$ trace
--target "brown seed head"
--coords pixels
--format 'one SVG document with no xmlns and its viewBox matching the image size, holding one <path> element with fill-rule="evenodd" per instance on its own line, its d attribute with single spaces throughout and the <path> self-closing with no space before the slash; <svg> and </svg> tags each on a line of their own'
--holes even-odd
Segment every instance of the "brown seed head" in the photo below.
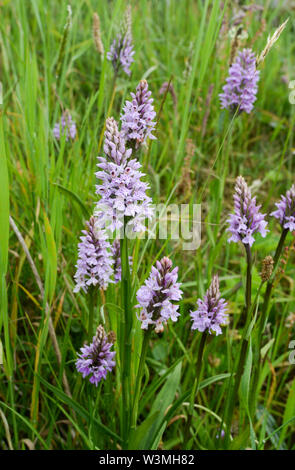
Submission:
<svg viewBox="0 0 295 470">
<path fill-rule="evenodd" d="M 262 262 L 262 266 L 261 277 L 262 281 L 265 282 L 269 280 L 271 276 L 272 275 L 274 262 L 272 257 L 270 256 L 266 256 Z"/>
<path fill-rule="evenodd" d="M 100 20 L 100 19 L 97 13 L 94 13 L 93 16 L 93 38 L 95 46 L 98 52 L 103 56 L 104 54 L 104 48 L 101 37 Z"/>
</svg>

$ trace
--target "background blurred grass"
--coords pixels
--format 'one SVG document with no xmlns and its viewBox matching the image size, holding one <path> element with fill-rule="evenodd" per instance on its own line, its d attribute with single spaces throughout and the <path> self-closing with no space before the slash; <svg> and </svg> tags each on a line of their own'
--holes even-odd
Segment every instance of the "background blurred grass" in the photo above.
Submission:
<svg viewBox="0 0 295 470">
<path fill-rule="evenodd" d="M 122 1 L 71 0 L 73 15 L 64 50 L 61 46 L 67 19 L 67 2 L 35 0 L 3 0 L 0 5 L 1 80 L 3 85 L 3 102 L 0 120 L 0 241 L 1 343 L 4 350 L 4 365 L 0 372 L 0 392 L 3 426 L 0 430 L 1 447 L 81 448 L 105 445 L 105 435 L 99 433 L 99 421 L 116 430 L 119 384 L 110 376 L 99 394 L 77 376 L 74 367 L 75 352 L 80 346 L 87 322 L 87 307 L 84 296 L 72 294 L 78 238 L 96 199 L 94 192 L 96 158 L 112 92 L 113 71 L 110 63 L 95 51 L 92 36 L 92 16 L 95 11 L 100 15 L 103 42 L 107 51 L 117 30 L 128 2 Z M 181 396 L 195 371 L 186 350 L 193 337 L 188 329 L 189 309 L 199 296 L 204 294 L 213 272 L 219 272 L 223 294 L 230 295 L 231 326 L 221 338 L 211 338 L 207 351 L 204 378 L 229 372 L 238 337 L 233 334 L 243 305 L 243 289 L 232 292 L 246 270 L 241 247 L 226 242 L 225 221 L 231 208 L 234 179 L 241 173 L 251 185 L 265 212 L 271 212 L 274 202 L 294 181 L 294 107 L 289 102 L 288 81 L 295 79 L 294 58 L 294 11 L 290 6 L 292 2 L 261 2 L 263 10 L 247 10 L 242 22 L 249 37 L 240 44 L 259 53 L 264 47 L 267 37 L 289 16 L 288 26 L 262 65 L 258 97 L 253 113 L 231 121 L 227 112 L 221 110 L 218 97 L 228 72 L 231 44 L 228 32 L 240 7 L 237 2 L 177 0 L 165 1 L 142 0 L 132 2 L 133 34 L 136 53 L 131 79 L 125 75 L 118 78 L 111 114 L 118 119 L 124 102 L 142 78 L 147 79 L 155 101 L 155 110 L 159 111 L 162 98 L 158 93 L 162 83 L 171 79 L 177 99 L 176 109 L 169 93 L 161 112 L 156 141 L 152 141 L 140 157 L 147 168 L 153 202 L 202 203 L 202 247 L 196 252 L 185 252 L 172 241 L 142 242 L 135 267 L 134 295 L 159 252 L 170 255 L 178 266 L 185 293 L 180 321 L 168 329 L 159 341 L 153 341 L 148 360 L 152 377 L 146 388 L 148 400 L 143 403 L 148 409 L 165 373 L 183 356 L 182 377 L 176 393 Z M 287 362 L 289 340 L 294 339 L 295 331 L 284 327 L 285 317 L 294 310 L 294 250 L 289 249 L 287 265 L 275 293 L 276 302 L 271 311 L 268 341 L 274 338 L 261 377 L 260 421 L 256 426 L 258 444 L 263 448 L 294 448 L 294 422 L 273 436 L 271 432 L 295 415 L 294 367 Z M 208 410 L 221 414 L 227 382 L 220 381 L 201 392 L 203 409 L 198 418 L 196 448 L 212 448 L 216 447 L 217 419 Z M 53 142 L 52 129 L 61 114 L 61 105 L 70 111 L 77 124 L 78 135 L 74 142 Z M 253 289 L 258 288 L 261 259 L 273 252 L 279 237 L 278 228 L 272 219 L 268 237 L 254 244 L 255 271 Z M 175 412 L 177 419 L 166 429 L 161 446 L 166 449 L 181 447 L 186 407 L 181 405 Z M 8 200 L 11 214 L 25 240 L 44 286 L 42 298 L 24 253 L 13 231 L 8 234 Z M 62 354 L 62 362 L 59 368 L 48 334 L 47 303 L 49 307 Z M 114 324 L 119 313 L 116 304 L 116 290 L 113 286 L 107 293 L 105 308 Z M 65 368 L 74 401 L 63 396 L 62 375 Z M 76 408 L 81 405 L 90 413 L 83 418 Z M 244 413 L 242 406 L 235 412 L 243 421 Z M 243 446 L 243 440 L 237 438 L 231 446 Z M 101 411 L 93 417 L 96 404 Z M 286 244 L 291 245 L 292 238 L 289 234 Z M 193 149 L 187 151 L 189 138 Z"/>
</svg>

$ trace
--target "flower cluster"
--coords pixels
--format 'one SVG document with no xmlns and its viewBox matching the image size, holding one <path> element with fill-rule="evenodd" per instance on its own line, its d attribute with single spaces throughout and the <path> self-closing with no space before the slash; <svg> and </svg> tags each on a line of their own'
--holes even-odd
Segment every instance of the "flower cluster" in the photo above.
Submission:
<svg viewBox="0 0 295 470">
<path fill-rule="evenodd" d="M 244 49 L 239 52 L 235 61 L 231 66 L 229 70 L 229 76 L 226 80 L 226 84 L 223 88 L 223 93 L 220 94 L 221 108 L 225 108 L 233 110 L 235 112 L 239 107 L 239 112 L 244 111 L 249 114 L 253 108 L 253 104 L 256 100 L 256 95 L 258 90 L 259 72 L 256 68 L 256 61 L 255 54 L 249 49 Z"/>
<path fill-rule="evenodd" d="M 110 50 L 107 54 L 107 59 L 112 62 L 115 74 L 116 76 L 121 66 L 125 72 L 128 76 L 131 73 L 130 68 L 131 65 L 134 61 L 133 57 L 134 53 L 132 39 L 132 34 L 131 30 L 132 26 L 131 9 L 130 4 L 126 9 L 123 21 L 121 25 L 121 30 L 116 37 L 113 42 L 111 46 Z"/>
<path fill-rule="evenodd" d="M 286 196 L 281 196 L 281 200 L 275 204 L 277 206 L 277 210 L 269 214 L 277 218 L 284 229 L 288 229 L 290 232 L 295 231 L 295 185 L 293 184 L 291 188 L 287 191 Z"/>
<path fill-rule="evenodd" d="M 110 334 L 107 336 L 103 327 L 100 325 L 97 329 L 96 334 L 93 338 L 92 343 L 81 348 L 81 352 L 78 356 L 76 363 L 77 370 L 81 373 L 84 378 L 90 375 L 89 382 L 97 386 L 101 379 L 106 379 L 107 371 L 111 372 L 116 363 L 113 359 L 116 353 L 110 349 L 113 347 L 112 335 Z"/>
<path fill-rule="evenodd" d="M 172 270 L 172 263 L 170 259 L 165 256 L 161 261 L 156 263 L 156 267 L 152 267 L 151 274 L 142 287 L 137 291 L 137 299 L 138 303 L 137 307 L 141 309 L 139 319 L 142 322 L 141 329 L 148 329 L 150 325 L 154 325 L 156 334 L 162 332 L 164 328 L 163 327 L 167 322 L 169 318 L 174 322 L 176 322 L 179 316 L 178 305 L 173 304 L 172 301 L 179 301 L 182 296 L 182 292 L 180 289 L 180 283 L 177 282 L 178 274 L 178 269 L 177 267 Z"/>
<path fill-rule="evenodd" d="M 266 229 L 267 223 L 264 219 L 266 215 L 259 212 L 261 206 L 256 206 L 256 198 L 251 196 L 251 192 L 242 176 L 239 176 L 236 181 L 234 199 L 234 213 L 230 215 L 228 221 L 230 226 L 227 230 L 232 233 L 228 241 L 238 242 L 241 241 L 245 244 L 252 246 L 255 240 L 253 235 L 258 232 L 264 237 L 265 237 L 268 230 Z"/>
<path fill-rule="evenodd" d="M 124 71 L 128 76 L 131 74 L 130 67 L 134 61 L 133 56 L 135 52 L 133 49 L 132 38 L 128 35 L 123 35 L 119 33 L 113 42 L 107 55 L 108 60 L 112 62 L 115 73 L 118 73 L 120 65 Z"/>
<path fill-rule="evenodd" d="M 204 297 L 204 300 L 198 298 L 198 310 L 190 312 L 191 318 L 193 322 L 192 326 L 192 330 L 197 330 L 201 332 L 207 330 L 211 335 L 213 331 L 218 335 L 222 333 L 221 326 L 228 324 L 228 316 L 225 312 L 227 311 L 227 303 L 224 298 L 220 298 L 219 283 L 218 275 L 215 275 L 210 286 L 207 291 Z"/>
<path fill-rule="evenodd" d="M 122 127 L 122 133 L 126 140 L 134 143 L 136 149 L 148 139 L 146 138 L 155 139 L 155 137 L 152 133 L 154 131 L 156 123 L 153 120 L 156 115 L 153 105 L 153 99 L 150 97 L 152 92 L 148 90 L 148 85 L 146 80 L 141 80 L 136 90 L 136 93 L 131 93 L 132 101 L 126 101 L 121 117 Z"/>
<path fill-rule="evenodd" d="M 109 118 L 106 122 L 104 149 L 107 158 L 99 157 L 99 162 L 98 166 L 100 170 L 96 173 L 96 177 L 101 181 L 96 187 L 96 193 L 101 197 L 96 206 L 95 214 L 97 217 L 97 223 L 100 228 L 109 228 L 111 232 L 124 226 L 124 221 L 128 222 L 128 226 L 135 232 L 145 231 L 144 222 L 145 218 L 151 218 L 153 214 L 151 204 L 152 200 L 146 194 L 149 185 L 140 179 L 145 175 L 140 171 L 141 165 L 136 159 L 129 159 L 132 153 L 132 149 L 126 149 L 124 138 L 118 129 L 117 123 L 113 118 Z"/>
<path fill-rule="evenodd" d="M 111 244 L 106 240 L 106 235 L 102 230 L 98 231 L 95 227 L 95 218 L 92 216 L 87 224 L 87 230 L 82 230 L 83 236 L 80 237 L 81 241 L 78 246 L 78 253 L 77 270 L 74 277 L 76 284 L 73 292 L 78 292 L 82 288 L 86 293 L 90 285 L 97 285 L 102 288 L 106 289 L 113 271 L 111 254 L 109 250 Z"/>
<path fill-rule="evenodd" d="M 66 135 L 66 142 L 70 139 L 74 140 L 76 135 L 76 125 L 72 118 L 68 111 L 64 112 L 59 123 L 56 123 L 53 129 L 53 133 L 56 139 L 60 141 L 61 135 Z"/>
</svg>

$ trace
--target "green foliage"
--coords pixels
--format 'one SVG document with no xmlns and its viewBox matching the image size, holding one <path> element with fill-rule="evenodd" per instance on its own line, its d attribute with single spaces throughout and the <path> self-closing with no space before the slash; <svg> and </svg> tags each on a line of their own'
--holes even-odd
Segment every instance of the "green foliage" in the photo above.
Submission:
<svg viewBox="0 0 295 470">
<path fill-rule="evenodd" d="M 1 7 L 0 39 L 3 100 L 0 110 L 0 357 L 0 407 L 7 421 L 7 427 L 0 425 L 0 448 L 22 449 L 30 439 L 36 449 L 118 449 L 125 443 L 123 415 L 130 413 L 140 358 L 142 335 L 134 307 L 136 291 L 146 278 L 155 260 L 167 254 L 178 268 L 184 294 L 180 307 L 181 318 L 161 335 L 150 335 L 143 376 L 137 423 L 129 438 L 129 449 L 184 449 L 189 402 L 193 385 L 199 333 L 190 331 L 189 312 L 204 293 L 214 273 L 219 273 L 222 294 L 229 302 L 230 324 L 219 337 L 209 336 L 203 359 L 204 365 L 192 422 L 192 449 L 216 449 L 224 444 L 216 437 L 220 430 L 233 365 L 240 347 L 247 267 L 242 246 L 227 243 L 226 221 L 232 206 L 234 179 L 241 173 L 253 190 L 264 212 L 271 213 L 276 200 L 294 183 L 294 108 L 289 101 L 288 82 L 295 79 L 294 52 L 294 12 L 286 11 L 280 2 L 265 2 L 263 11 L 248 11 L 242 21 L 248 36 L 239 47 L 252 47 L 256 54 L 261 52 L 269 35 L 291 14 L 287 27 L 262 64 L 258 96 L 253 114 L 233 117 L 221 109 L 218 96 L 227 76 L 231 51 L 231 40 L 228 35 L 235 13 L 234 2 L 187 0 L 137 0 L 131 3 L 135 58 L 131 77 L 120 73 L 113 93 L 113 71 L 110 62 L 95 50 L 92 35 L 92 17 L 95 10 L 100 16 L 102 40 L 107 52 L 127 6 L 127 0 L 72 0 L 72 24 L 65 30 L 68 16 L 67 2 L 34 0 L 6 0 Z M 202 244 L 197 251 L 183 251 L 181 245 L 173 240 L 136 240 L 130 242 L 129 253 L 133 253 L 132 284 L 125 306 L 129 313 L 128 336 L 128 410 L 122 408 L 121 355 L 116 343 L 116 370 L 96 389 L 75 370 L 76 353 L 86 338 L 88 323 L 87 300 L 82 293 L 73 294 L 78 239 L 96 201 L 95 188 L 96 155 L 102 155 L 102 141 L 105 118 L 111 114 L 118 120 L 124 102 L 143 77 L 148 80 L 158 114 L 163 97 L 158 94 L 162 83 L 172 80 L 177 102 L 168 94 L 158 117 L 157 138 L 138 154 L 151 186 L 150 194 L 154 203 L 202 203 Z M 228 448 L 291 449 L 295 446 L 295 398 L 294 365 L 288 363 L 288 343 L 295 338 L 295 326 L 286 327 L 286 319 L 295 309 L 293 234 L 289 234 L 276 279 L 261 350 L 262 361 L 257 384 L 257 405 L 252 413 L 251 390 L 257 355 L 257 330 L 253 323 L 238 399 L 234 407 L 232 431 Z M 95 324 L 102 321 L 108 330 L 119 330 L 123 312 L 119 286 L 113 284 L 102 296 L 98 292 L 94 315 Z M 274 254 L 280 235 L 280 228 L 273 218 L 268 218 L 270 231 L 265 240 L 258 236 L 253 248 L 252 300 L 260 287 L 261 262 L 265 256 Z M 77 124 L 77 138 L 73 141 L 54 141 L 52 130 L 64 110 L 68 108 Z M 46 291 L 41 293 L 24 252 L 13 230 L 9 230 L 9 213 L 21 232 Z M 59 361 L 52 341 L 47 308 L 50 313 L 61 356 Z M 265 286 L 258 295 L 255 313 L 259 321 Z M 67 378 L 71 395 L 66 390 L 64 374 Z"/>
</svg>

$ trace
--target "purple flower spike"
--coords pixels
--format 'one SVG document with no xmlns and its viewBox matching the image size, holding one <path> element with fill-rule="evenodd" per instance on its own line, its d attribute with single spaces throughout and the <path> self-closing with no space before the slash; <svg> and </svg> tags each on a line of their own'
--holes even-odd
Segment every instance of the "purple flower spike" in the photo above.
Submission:
<svg viewBox="0 0 295 470">
<path fill-rule="evenodd" d="M 228 324 L 228 316 L 225 312 L 227 311 L 227 303 L 224 298 L 220 298 L 219 283 L 218 275 L 215 275 L 209 288 L 204 296 L 204 300 L 198 298 L 198 310 L 190 312 L 191 318 L 193 322 L 191 329 L 203 332 L 207 330 L 211 335 L 213 331 L 218 335 L 222 334 L 221 326 Z"/>
<path fill-rule="evenodd" d="M 111 333 L 109 339 L 106 334 L 104 328 L 100 325 L 97 329 L 96 335 L 93 337 L 93 341 L 90 345 L 86 345 L 80 349 L 81 351 L 76 362 L 76 369 L 81 373 L 84 378 L 90 375 L 89 381 L 97 387 L 98 383 L 103 379 L 106 379 L 107 371 L 111 372 L 116 363 L 113 359 L 116 353 L 111 350 L 113 344 L 111 340 Z"/>
<path fill-rule="evenodd" d="M 281 195 L 281 200 L 276 204 L 277 210 L 269 214 L 278 219 L 281 225 L 284 229 L 288 229 L 291 232 L 295 231 L 295 185 L 293 184 L 291 188 L 287 191 L 286 196 Z"/>
<path fill-rule="evenodd" d="M 226 80 L 226 84 L 223 88 L 223 92 L 219 95 L 221 103 L 221 108 L 231 109 L 235 112 L 239 107 L 239 112 L 244 111 L 249 114 L 253 108 L 253 104 L 256 100 L 256 95 L 258 90 L 259 72 L 256 68 L 256 59 L 254 54 L 251 49 L 244 49 L 239 52 L 235 61 L 229 69 L 229 76 Z"/>
<path fill-rule="evenodd" d="M 87 230 L 82 230 L 83 236 L 80 237 L 81 241 L 78 246 L 78 253 L 77 270 L 74 277 L 76 284 L 73 292 L 78 292 L 82 288 L 86 293 L 90 285 L 97 286 L 106 289 L 110 281 L 110 278 L 113 272 L 112 265 L 112 260 L 110 250 L 110 244 L 106 239 L 106 235 L 102 230 L 97 231 L 95 227 L 95 218 L 92 216 L 87 224 Z"/>
<path fill-rule="evenodd" d="M 152 267 L 151 273 L 149 277 L 145 282 L 144 286 L 139 289 L 137 293 L 137 299 L 138 303 L 137 307 L 141 309 L 139 319 L 142 323 L 141 328 L 147 330 L 150 325 L 154 325 L 156 334 L 164 331 L 164 326 L 167 322 L 169 318 L 174 322 L 176 322 L 179 316 L 178 305 L 173 304 L 172 301 L 179 301 L 182 296 L 182 292 L 180 288 L 181 283 L 177 283 L 178 273 L 178 269 L 177 267 L 172 270 L 172 263 L 170 259 L 165 257 L 160 262 L 156 261 L 156 267 Z"/>
<path fill-rule="evenodd" d="M 61 135 L 66 135 L 66 142 L 70 139 L 74 140 L 76 135 L 76 125 L 72 118 L 70 114 L 66 111 L 62 116 L 60 122 L 55 124 L 55 125 L 53 129 L 53 133 L 56 139 L 60 141 Z"/>
<path fill-rule="evenodd" d="M 129 34 L 121 35 L 123 34 L 119 33 L 112 43 L 110 50 L 107 54 L 107 59 L 112 62 L 113 67 L 116 75 L 121 67 L 128 76 L 131 74 L 130 67 L 134 60 L 133 56 L 135 52 L 133 48 L 132 40 Z"/>
<path fill-rule="evenodd" d="M 102 182 L 96 186 L 96 193 L 101 197 L 96 207 L 95 214 L 97 217 L 97 223 L 100 228 L 108 228 L 112 232 L 124 226 L 124 217 L 128 222 L 128 226 L 135 232 L 140 232 L 145 230 L 144 222 L 145 218 L 151 218 L 153 214 L 151 204 L 152 200 L 145 194 L 150 185 L 140 180 L 145 175 L 140 171 L 141 165 L 136 159 L 129 159 L 132 153 L 132 149 L 126 149 L 125 144 L 125 140 L 119 131 L 116 121 L 112 118 L 108 118 L 106 122 L 104 149 L 107 158 L 102 157 L 98 157 L 99 162 L 98 166 L 100 170 L 96 173 L 96 177 Z"/>
<path fill-rule="evenodd" d="M 122 133 L 127 141 L 133 141 L 135 144 L 135 148 L 138 148 L 141 144 L 145 143 L 147 138 L 154 139 L 156 137 L 151 133 L 154 131 L 156 123 L 153 119 L 155 118 L 156 114 L 153 105 L 153 99 L 150 97 L 152 92 L 148 90 L 148 85 L 146 80 L 141 80 L 136 90 L 136 93 L 131 93 L 132 101 L 126 101 L 121 117 L 122 127 Z"/>
<path fill-rule="evenodd" d="M 245 245 L 249 244 L 251 247 L 255 240 L 253 235 L 258 232 L 265 238 L 267 231 L 267 223 L 264 219 L 266 215 L 259 212 L 261 205 L 257 206 L 256 203 L 256 197 L 252 198 L 251 196 L 251 192 L 242 176 L 239 176 L 236 181 L 234 199 L 234 213 L 230 215 L 228 220 L 230 227 L 226 230 L 230 232 L 232 236 L 227 240 L 230 241 L 237 242 L 242 241 Z"/>
</svg>

